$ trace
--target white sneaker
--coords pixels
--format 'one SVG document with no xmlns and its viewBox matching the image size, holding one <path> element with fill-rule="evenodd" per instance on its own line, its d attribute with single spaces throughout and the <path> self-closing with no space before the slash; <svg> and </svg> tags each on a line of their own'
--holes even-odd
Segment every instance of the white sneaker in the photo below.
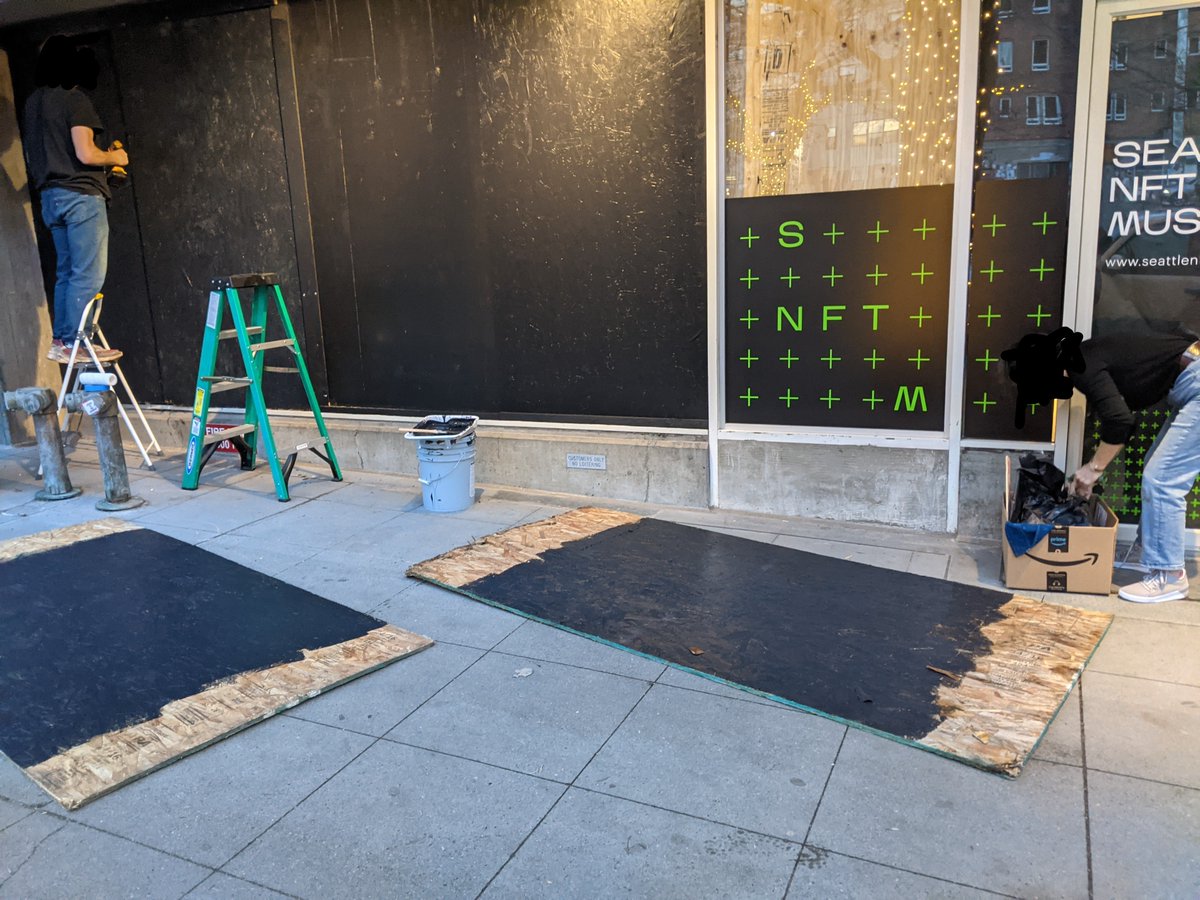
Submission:
<svg viewBox="0 0 1200 900">
<path fill-rule="evenodd" d="M 1121 599 L 1139 603 L 1156 603 L 1184 599 L 1188 597 L 1189 585 L 1186 573 L 1174 574 L 1169 570 L 1152 570 L 1139 582 L 1121 589 L 1118 594 Z"/>
</svg>

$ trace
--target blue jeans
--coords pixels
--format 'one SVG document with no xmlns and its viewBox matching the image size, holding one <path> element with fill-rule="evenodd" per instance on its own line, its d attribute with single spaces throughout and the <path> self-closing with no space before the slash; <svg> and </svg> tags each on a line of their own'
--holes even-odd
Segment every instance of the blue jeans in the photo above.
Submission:
<svg viewBox="0 0 1200 900">
<path fill-rule="evenodd" d="M 1184 569 L 1184 553 L 1186 498 L 1200 472 L 1200 363 L 1194 363 L 1180 373 L 1168 397 L 1171 413 L 1148 454 L 1143 473 L 1141 519 L 1142 565 L 1151 569 Z"/>
<path fill-rule="evenodd" d="M 107 269 L 109 231 L 106 200 L 102 197 L 51 186 L 40 193 L 43 220 L 51 232 L 56 252 L 56 276 L 53 299 L 54 311 L 53 337 L 68 343 L 74 342 L 84 307 L 103 287 Z"/>
</svg>

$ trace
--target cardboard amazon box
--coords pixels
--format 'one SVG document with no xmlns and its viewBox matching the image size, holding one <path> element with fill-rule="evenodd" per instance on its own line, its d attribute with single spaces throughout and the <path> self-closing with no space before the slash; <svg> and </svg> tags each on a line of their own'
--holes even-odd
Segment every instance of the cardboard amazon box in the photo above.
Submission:
<svg viewBox="0 0 1200 900">
<path fill-rule="evenodd" d="M 1057 526 L 1022 556 L 1015 556 L 1004 533 L 1003 523 L 1011 520 L 1015 491 L 1011 459 L 1005 458 L 1005 491 L 1001 530 L 1002 560 L 1005 585 L 1010 588 L 1050 592 L 1110 594 L 1116 547 L 1118 519 L 1111 509 L 1098 497 L 1094 496 L 1089 508 L 1090 526 Z"/>
</svg>

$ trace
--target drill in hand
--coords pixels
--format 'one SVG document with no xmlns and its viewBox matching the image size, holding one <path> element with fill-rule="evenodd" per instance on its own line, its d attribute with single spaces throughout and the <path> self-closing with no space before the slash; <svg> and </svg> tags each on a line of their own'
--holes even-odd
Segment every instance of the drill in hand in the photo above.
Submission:
<svg viewBox="0 0 1200 900">
<path fill-rule="evenodd" d="M 124 185 L 128 180 L 128 172 L 124 166 L 115 165 L 110 168 L 108 173 L 110 181 L 117 187 Z M 121 141 L 117 140 L 112 143 L 109 149 L 111 151 L 123 149 L 123 145 Z"/>
</svg>

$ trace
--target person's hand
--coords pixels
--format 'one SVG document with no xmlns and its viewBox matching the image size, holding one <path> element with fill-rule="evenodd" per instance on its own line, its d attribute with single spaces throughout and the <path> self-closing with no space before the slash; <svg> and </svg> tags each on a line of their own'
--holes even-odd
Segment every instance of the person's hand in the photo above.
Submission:
<svg viewBox="0 0 1200 900">
<path fill-rule="evenodd" d="M 1092 495 L 1093 489 L 1100 478 L 1101 472 L 1088 463 L 1075 472 L 1070 481 L 1070 493 L 1074 494 L 1086 499 Z"/>
<path fill-rule="evenodd" d="M 123 149 L 118 148 L 110 151 L 112 159 L 112 165 L 124 167 L 129 165 L 129 158 L 127 152 Z"/>
</svg>

